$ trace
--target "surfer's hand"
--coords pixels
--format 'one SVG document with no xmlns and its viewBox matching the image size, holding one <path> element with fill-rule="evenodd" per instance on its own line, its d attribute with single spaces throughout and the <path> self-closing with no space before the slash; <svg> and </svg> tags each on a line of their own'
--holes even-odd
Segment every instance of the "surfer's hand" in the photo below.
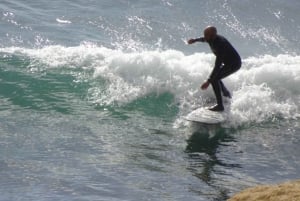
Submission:
<svg viewBox="0 0 300 201">
<path fill-rule="evenodd" d="M 201 86 L 201 89 L 204 90 L 206 90 L 208 87 L 210 83 L 208 82 L 210 81 L 208 81 L 204 82 Z"/>
<path fill-rule="evenodd" d="M 189 44 L 192 44 L 196 42 L 196 39 L 190 39 L 186 42 Z"/>
</svg>

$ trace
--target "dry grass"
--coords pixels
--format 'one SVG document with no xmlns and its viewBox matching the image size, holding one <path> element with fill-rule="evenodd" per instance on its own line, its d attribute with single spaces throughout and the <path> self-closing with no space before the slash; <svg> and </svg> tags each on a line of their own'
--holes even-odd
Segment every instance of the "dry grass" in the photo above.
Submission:
<svg viewBox="0 0 300 201">
<path fill-rule="evenodd" d="M 235 195 L 227 201 L 300 201 L 300 180 L 297 181 L 289 182 L 288 182 L 276 185 L 267 185 L 259 186 L 247 189 Z"/>
</svg>

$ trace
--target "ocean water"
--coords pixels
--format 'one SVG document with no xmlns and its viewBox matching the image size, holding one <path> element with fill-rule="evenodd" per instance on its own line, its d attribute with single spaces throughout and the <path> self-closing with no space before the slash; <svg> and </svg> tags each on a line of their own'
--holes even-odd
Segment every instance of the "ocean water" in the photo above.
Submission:
<svg viewBox="0 0 300 201">
<path fill-rule="evenodd" d="M 62 0 L 58 1 L 32 0 L 1 0 L 0 5 L 0 195 L 0 201 L 23 200 L 79 200 L 129 200 L 185 200 L 222 201 L 245 188 L 260 184 L 275 183 L 300 178 L 300 130 L 299 126 L 300 84 L 300 2 L 296 0 L 279 1 L 237 0 L 188 1 L 168 0 L 118 0 L 114 1 L 100 0 Z M 184 117 L 195 108 L 214 104 L 214 95 L 211 88 L 202 92 L 199 87 L 209 74 L 215 60 L 207 44 L 186 45 L 186 39 L 201 36 L 206 25 L 215 25 L 220 33 L 229 39 L 242 56 L 243 64 L 241 70 L 224 80 L 234 97 L 226 103 L 227 121 L 221 125 L 207 127 L 187 122 Z"/>
</svg>

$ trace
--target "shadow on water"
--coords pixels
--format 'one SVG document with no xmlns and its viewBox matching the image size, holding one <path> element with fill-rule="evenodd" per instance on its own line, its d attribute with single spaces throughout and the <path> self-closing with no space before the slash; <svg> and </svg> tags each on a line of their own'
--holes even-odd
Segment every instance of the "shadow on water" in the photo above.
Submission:
<svg viewBox="0 0 300 201">
<path fill-rule="evenodd" d="M 216 177 L 213 177 L 217 174 L 221 174 L 219 166 L 221 169 L 236 168 L 242 167 L 238 164 L 231 164 L 222 159 L 218 158 L 219 148 L 223 146 L 228 146 L 228 143 L 236 141 L 233 135 L 236 131 L 233 129 L 224 128 L 220 125 L 211 125 L 196 123 L 192 123 L 189 131 L 191 134 L 187 142 L 186 150 L 185 151 L 188 155 L 189 161 L 189 165 L 188 169 L 192 172 L 194 176 L 198 178 L 208 186 L 217 192 L 209 195 L 215 195 L 211 199 L 215 201 L 221 201 L 229 199 L 228 192 L 225 186 L 219 185 Z M 203 191 L 201 194 L 203 195 Z"/>
</svg>

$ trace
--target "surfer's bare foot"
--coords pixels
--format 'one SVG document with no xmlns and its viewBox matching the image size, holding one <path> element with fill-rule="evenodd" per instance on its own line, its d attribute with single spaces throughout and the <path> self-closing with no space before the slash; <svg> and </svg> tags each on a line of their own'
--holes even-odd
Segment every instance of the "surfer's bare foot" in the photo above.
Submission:
<svg viewBox="0 0 300 201">
<path fill-rule="evenodd" d="M 209 110 L 219 112 L 220 111 L 224 111 L 224 106 L 220 105 L 216 105 L 210 108 L 209 109 Z"/>
</svg>

